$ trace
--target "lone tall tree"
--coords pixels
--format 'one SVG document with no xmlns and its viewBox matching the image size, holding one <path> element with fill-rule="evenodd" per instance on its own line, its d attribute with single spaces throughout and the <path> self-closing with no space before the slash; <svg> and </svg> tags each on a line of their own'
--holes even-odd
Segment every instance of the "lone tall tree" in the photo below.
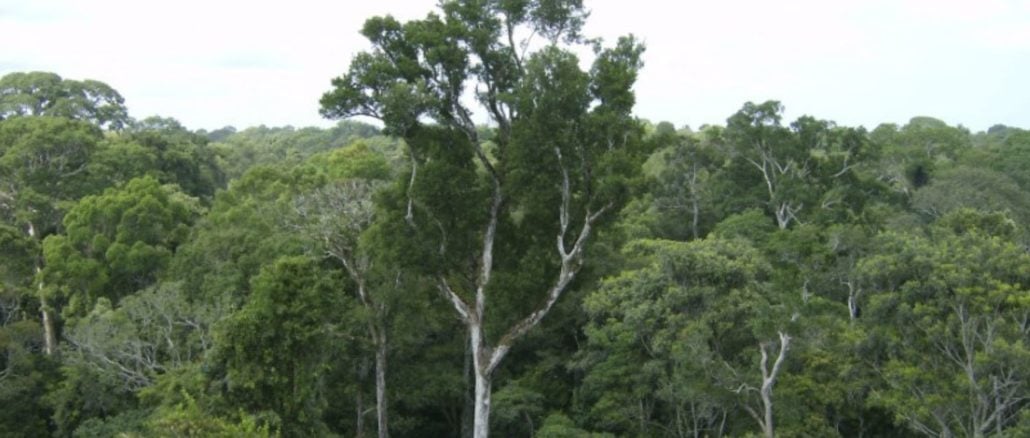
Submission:
<svg viewBox="0 0 1030 438">
<path fill-rule="evenodd" d="M 632 87 L 641 64 L 642 46 L 631 37 L 622 37 L 614 48 L 604 49 L 595 42 L 593 68 L 584 72 L 570 47 L 586 43 L 579 33 L 587 14 L 580 0 L 458 0 L 441 2 L 439 12 L 402 24 L 390 16 L 369 18 L 362 32 L 373 44 L 373 50 L 356 55 L 347 73 L 333 80 L 334 89 L 322 96 L 322 114 L 333 119 L 363 115 L 381 120 L 389 133 L 405 138 L 413 167 L 394 195 L 385 195 L 385 227 L 395 226 L 398 233 L 408 233 L 411 239 L 394 239 L 408 246 L 398 253 L 432 279 L 466 326 L 475 376 L 474 437 L 488 436 L 492 375 L 518 339 L 539 324 L 584 266 L 586 246 L 599 224 L 620 206 L 643 155 L 640 126 L 630 114 L 634 101 Z M 488 117 L 493 138 L 484 139 L 473 120 Z"/>
</svg>

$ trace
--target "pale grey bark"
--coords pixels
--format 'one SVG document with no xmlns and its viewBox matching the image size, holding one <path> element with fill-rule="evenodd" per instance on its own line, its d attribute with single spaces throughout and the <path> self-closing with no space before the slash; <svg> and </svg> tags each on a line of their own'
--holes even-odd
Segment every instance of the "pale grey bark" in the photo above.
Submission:
<svg viewBox="0 0 1030 438">
<path fill-rule="evenodd" d="M 849 311 L 849 319 L 853 321 L 859 317 L 860 310 L 859 307 L 859 300 L 861 296 L 861 289 L 855 287 L 853 281 L 841 281 L 848 289 L 848 296 L 847 303 Z"/>
<path fill-rule="evenodd" d="M 792 221 L 797 220 L 796 214 L 803 208 L 803 204 L 788 200 L 779 200 L 779 188 L 781 184 L 781 179 L 795 177 L 802 177 L 808 174 L 808 169 L 800 168 L 790 161 L 784 163 L 779 160 L 768 145 L 763 141 L 756 141 L 753 146 L 758 153 L 758 158 L 745 157 L 745 160 L 758 170 L 762 175 L 767 191 L 769 202 L 773 207 L 779 229 L 786 229 Z"/>
<path fill-rule="evenodd" d="M 210 328 L 227 313 L 228 302 L 208 304 L 190 303 L 175 283 L 167 286 L 150 288 L 123 299 L 118 308 L 96 307 L 87 317 L 68 327 L 63 338 L 68 344 L 64 360 L 92 368 L 100 374 L 120 381 L 126 390 L 134 391 L 150 385 L 162 373 L 194 362 L 205 354 L 211 346 Z"/>
<path fill-rule="evenodd" d="M 773 391 L 777 377 L 781 371 L 783 363 L 789 350 L 792 338 L 787 333 L 779 332 L 779 344 L 776 358 L 771 369 L 768 368 L 769 354 L 777 349 L 773 342 L 763 342 L 759 344 L 759 348 L 761 356 L 759 367 L 762 375 L 762 382 L 759 388 L 743 385 L 738 390 L 758 391 L 761 404 L 761 413 L 749 405 L 745 404 L 744 408 L 753 419 L 757 422 L 761 429 L 764 437 L 771 438 L 775 437 Z"/>
<path fill-rule="evenodd" d="M 481 232 L 481 246 L 472 259 L 476 260 L 474 284 L 466 290 L 455 291 L 445 273 L 437 273 L 437 287 L 466 327 L 472 363 L 474 389 L 472 437 L 485 438 L 489 432 L 492 376 L 515 342 L 541 322 L 581 268 L 584 249 L 594 224 L 611 206 L 605 206 L 595 213 L 587 209 L 579 234 L 572 235 L 569 217 L 571 195 L 567 172 L 563 169 L 562 201 L 559 210 L 562 225 L 557 237 L 561 264 L 558 276 L 548 289 L 543 303 L 534 311 L 512 326 L 492 346 L 483 330 L 494 261 L 495 242 L 505 200 L 501 176 L 487 152 L 480 141 L 470 109 L 463 103 L 462 95 L 467 87 L 466 78 L 456 79 L 434 69 L 425 80 L 435 89 L 440 90 L 446 111 L 434 115 L 435 121 L 465 135 L 474 151 L 475 158 L 489 181 L 491 191 L 486 219 Z M 482 71 L 473 73 L 478 82 L 472 86 L 479 102 L 497 125 L 498 136 L 494 141 L 501 157 L 511 137 L 512 122 L 516 117 L 516 107 L 504 95 L 512 91 L 512 85 L 495 83 L 501 75 L 495 75 L 493 64 L 481 63 Z M 417 227 L 413 217 L 418 206 L 412 194 L 418 169 L 416 157 L 412 154 L 413 167 L 408 185 L 408 198 L 406 220 L 411 227 Z M 515 49 L 514 28 L 518 23 L 503 17 L 512 51 L 512 59 L 520 69 L 528 46 L 528 40 L 522 40 L 521 55 Z M 439 256 L 447 256 L 447 235 L 443 232 L 439 248 Z M 428 211 L 428 219 L 444 231 L 438 221 Z M 560 152 L 556 150 L 559 162 L 562 166 Z M 568 241 L 575 238 L 570 249 Z M 474 56 L 482 56 L 479 52 L 473 51 Z M 587 206 L 594 199 L 586 199 Z"/>
<path fill-rule="evenodd" d="M 763 383 L 760 391 L 764 414 L 764 421 L 762 425 L 764 435 L 768 438 L 774 438 L 773 407 L 773 387 L 778 376 L 790 345 L 791 337 L 780 331 L 779 336 L 780 342 L 778 355 L 771 370 L 767 370 L 768 355 L 767 348 L 772 348 L 767 342 L 761 346 L 761 360 L 760 365 L 763 377 Z"/>
<path fill-rule="evenodd" d="M 473 438 L 486 438 L 489 433 L 489 420 L 491 409 L 492 370 L 487 370 L 483 362 L 489 359 L 489 348 L 484 344 L 481 324 L 477 323 L 469 327 L 471 335 L 470 341 L 474 347 L 474 353 L 473 357 L 474 367 L 475 386 L 473 432 Z"/>
<path fill-rule="evenodd" d="M 38 288 L 41 311 L 42 323 L 44 335 L 44 353 L 47 355 L 53 355 L 57 347 L 57 341 L 54 320 L 52 316 L 52 310 L 43 293 L 44 286 L 41 280 Z M 39 269 L 37 266 L 37 274 Z"/>
<path fill-rule="evenodd" d="M 56 352 L 57 342 L 55 325 L 51 309 L 45 297 L 45 287 L 40 275 L 42 267 L 37 259 L 34 269 L 38 281 L 37 288 L 38 297 L 40 304 L 41 319 L 44 337 L 44 353 L 47 355 L 52 355 Z M 29 222 L 26 232 L 30 238 L 37 239 L 36 230 L 33 224 Z"/>
<path fill-rule="evenodd" d="M 571 226 L 570 210 L 571 192 L 568 174 L 561 162 L 561 151 L 555 149 L 563 174 L 562 201 L 559 207 L 560 230 L 556 237 L 557 243 L 556 248 L 561 258 L 559 274 L 547 292 L 543 303 L 534 311 L 510 327 L 494 346 L 490 345 L 483 330 L 483 321 L 487 298 L 487 291 L 493 267 L 493 251 L 497 224 L 502 200 L 499 181 L 495 180 L 495 189 L 488 222 L 484 234 L 480 258 L 480 269 L 476 285 L 473 308 L 469 306 L 444 277 L 438 277 L 438 287 L 465 324 L 469 335 L 469 346 L 472 351 L 475 380 L 475 390 L 473 438 L 484 438 L 488 436 L 491 398 L 492 375 L 516 341 L 542 321 L 580 270 L 586 245 L 592 233 L 593 224 L 611 208 L 609 204 L 594 212 L 587 210 L 583 219 L 583 224 L 570 247 L 568 243 Z"/>
</svg>

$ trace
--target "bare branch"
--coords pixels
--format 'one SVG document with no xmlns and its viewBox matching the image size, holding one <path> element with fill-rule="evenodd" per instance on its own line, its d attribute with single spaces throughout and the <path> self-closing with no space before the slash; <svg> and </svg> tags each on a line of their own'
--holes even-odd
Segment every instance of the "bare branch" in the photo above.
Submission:
<svg viewBox="0 0 1030 438">
<path fill-rule="evenodd" d="M 561 198 L 561 203 L 559 207 L 560 231 L 558 235 L 558 250 L 563 260 L 569 257 L 565 247 L 565 237 L 569 225 L 570 191 L 570 185 L 568 172 L 563 163 L 562 156 L 560 148 L 556 146 L 555 151 L 560 169 L 562 174 Z"/>
<path fill-rule="evenodd" d="M 511 327 L 498 343 L 496 350 L 493 352 L 488 370 L 492 370 L 501 360 L 516 340 L 538 325 L 549 312 L 565 290 L 575 277 L 582 265 L 582 255 L 591 234 L 593 224 L 613 205 L 609 203 L 596 213 L 586 212 L 583 226 L 571 251 L 562 255 L 562 262 L 558 277 L 547 293 L 544 303 L 535 311 Z"/>
<path fill-rule="evenodd" d="M 459 315 L 464 323 L 468 324 L 472 322 L 473 320 L 468 306 L 461 297 L 456 294 L 450 286 L 446 279 L 441 276 L 438 279 L 438 288 L 444 296 L 452 305 Z M 480 315 L 476 315 L 475 318 L 480 318 Z"/>
<path fill-rule="evenodd" d="M 407 209 L 405 217 L 406 222 L 413 228 L 415 228 L 414 217 L 414 203 L 413 192 L 417 177 L 418 163 L 414 150 L 410 146 L 407 147 L 409 154 L 409 158 L 411 162 L 411 173 L 406 193 L 407 199 Z"/>
</svg>

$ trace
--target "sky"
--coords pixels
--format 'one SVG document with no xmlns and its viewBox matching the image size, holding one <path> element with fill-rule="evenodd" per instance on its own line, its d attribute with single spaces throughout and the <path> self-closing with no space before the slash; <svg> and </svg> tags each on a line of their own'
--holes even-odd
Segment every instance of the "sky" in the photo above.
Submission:
<svg viewBox="0 0 1030 438">
<path fill-rule="evenodd" d="M 591 14 L 584 33 L 610 42 L 629 32 L 646 42 L 645 66 L 637 81 L 637 115 L 652 121 L 669 121 L 677 125 L 721 124 L 747 101 L 780 100 L 785 107 L 787 121 L 806 114 L 844 125 L 874 127 L 883 122 L 903 124 L 913 116 L 931 116 L 978 131 L 998 123 L 1030 129 L 1030 0 L 723 0 L 717 1 L 583 0 Z M 280 1 L 248 0 L 0 0 L 0 75 L 16 71 L 51 71 L 70 79 L 94 79 L 108 83 L 122 94 L 133 117 L 156 115 L 176 118 L 189 128 L 213 130 L 224 126 L 329 126 L 335 123 L 318 116 L 318 98 L 330 88 L 330 79 L 345 72 L 352 56 L 370 47 L 358 32 L 366 17 L 389 14 L 403 20 L 420 18 L 434 9 L 437 0 L 302 0 Z"/>
</svg>

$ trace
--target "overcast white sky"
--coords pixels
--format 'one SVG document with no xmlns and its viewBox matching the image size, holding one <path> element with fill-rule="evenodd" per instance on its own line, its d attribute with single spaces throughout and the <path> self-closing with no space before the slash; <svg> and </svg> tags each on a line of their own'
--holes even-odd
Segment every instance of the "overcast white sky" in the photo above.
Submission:
<svg viewBox="0 0 1030 438">
<path fill-rule="evenodd" d="M 745 101 L 781 100 L 790 119 L 806 113 L 847 125 L 875 126 L 881 122 L 903 123 L 915 115 L 929 115 L 979 131 L 997 123 L 1030 128 L 1030 0 L 724 0 L 718 1 L 584 0 L 592 12 L 585 34 L 613 41 L 619 34 L 634 33 L 646 42 L 645 67 L 637 84 L 637 115 L 654 121 L 667 120 L 679 125 L 723 124 Z M 53 71 L 68 79 L 100 79 L 121 92 L 134 118 L 157 114 L 176 118 L 192 129 L 225 127 L 331 125 L 318 115 L 318 99 L 329 87 L 329 80 L 345 71 L 351 56 L 368 47 L 357 31 L 367 16 L 390 13 L 402 19 L 420 18 L 434 8 L 435 0 L 237 1 L 217 0 L 0 0 L 0 75 L 15 71 Z"/>
</svg>

